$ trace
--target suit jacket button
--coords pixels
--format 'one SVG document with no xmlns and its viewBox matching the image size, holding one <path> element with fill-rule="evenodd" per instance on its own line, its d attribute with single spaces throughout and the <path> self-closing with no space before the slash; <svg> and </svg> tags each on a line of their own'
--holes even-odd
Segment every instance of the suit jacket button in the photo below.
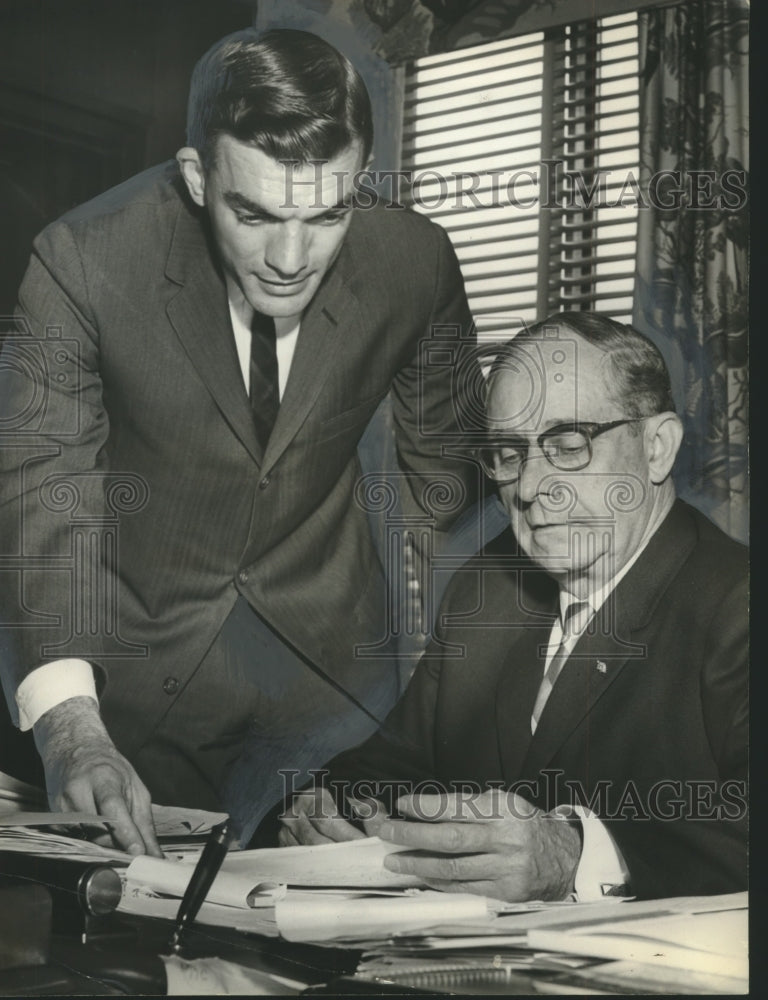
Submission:
<svg viewBox="0 0 768 1000">
<path fill-rule="evenodd" d="M 163 690 L 168 695 L 173 695 L 178 691 L 179 685 L 179 680 L 174 677 L 167 677 L 163 683 Z"/>
<path fill-rule="evenodd" d="M 271 476 L 268 474 L 263 477 L 259 483 L 259 487 L 262 491 L 267 488 L 271 481 Z"/>
<path fill-rule="evenodd" d="M 249 578 L 249 574 L 247 569 L 244 569 L 238 572 L 238 580 L 240 584 L 246 584 Z"/>
</svg>

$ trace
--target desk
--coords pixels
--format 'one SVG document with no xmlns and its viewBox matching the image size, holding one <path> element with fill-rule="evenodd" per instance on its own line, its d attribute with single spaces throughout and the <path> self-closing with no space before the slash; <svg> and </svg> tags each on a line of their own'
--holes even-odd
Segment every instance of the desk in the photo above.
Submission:
<svg viewBox="0 0 768 1000">
<path fill-rule="evenodd" d="M 238 966 L 242 974 L 258 981 L 266 995 L 398 996 L 459 994 L 463 995 L 608 994 L 667 994 L 679 991 L 664 980 L 664 969 L 653 970 L 653 979 L 611 979 L 614 964 L 593 958 L 582 968 L 570 970 L 558 968 L 522 970 L 502 961 L 494 968 L 467 970 L 466 976 L 452 978 L 442 967 L 437 975 L 412 978 L 411 982 L 422 988 L 349 978 L 355 972 L 362 954 L 358 949 L 291 943 L 280 939 L 246 934 L 217 927 L 196 926 L 189 930 L 185 959 L 218 959 Z M 0 887 L 0 940 L 6 926 L 18 940 L 38 935 L 37 947 L 28 948 L 21 961 L 6 961 L 6 969 L 0 969 L 0 997 L 162 995 L 167 992 L 166 970 L 160 955 L 167 954 L 172 921 L 117 914 L 89 919 L 85 943 L 73 923 L 69 935 L 60 929 L 47 938 L 44 925 L 51 914 L 50 893 L 39 885 Z M 687 992 L 703 994 L 717 991 L 694 974 L 686 978 Z M 726 985 L 719 989 L 725 993 L 747 992 Z M 451 962 L 436 952 L 431 963 Z M 29 905 L 18 895 L 21 888 L 30 895 Z M 189 989 L 183 995 L 198 995 L 199 990 Z M 283 979 L 294 984 L 286 989 Z M 259 992 L 254 989 L 236 992 Z"/>
<path fill-rule="evenodd" d="M 166 994 L 166 973 L 160 954 L 167 954 L 172 925 L 170 921 L 115 915 L 98 921 L 97 930 L 88 932 L 85 943 L 75 934 L 58 933 L 51 936 L 47 962 L 0 970 L 0 996 L 161 995 Z M 360 955 L 358 951 L 291 944 L 275 939 L 243 934 L 219 928 L 193 927 L 189 933 L 185 957 L 192 958 L 215 956 L 248 968 L 304 982 L 308 986 L 324 983 L 354 971 Z"/>
</svg>

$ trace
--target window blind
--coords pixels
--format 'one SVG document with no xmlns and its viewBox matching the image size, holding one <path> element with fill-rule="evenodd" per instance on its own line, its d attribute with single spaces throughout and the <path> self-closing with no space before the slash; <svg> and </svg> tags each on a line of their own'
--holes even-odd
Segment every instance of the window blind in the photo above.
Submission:
<svg viewBox="0 0 768 1000">
<path fill-rule="evenodd" d="M 439 222 L 449 233 L 460 261 L 470 303 L 481 336 L 496 340 L 513 326 L 564 308 L 601 308 L 624 320 L 631 316 L 637 210 L 632 205 L 632 178 L 637 179 L 639 158 L 637 16 L 630 14 L 587 22 L 418 60 L 406 69 L 401 200 Z"/>
</svg>

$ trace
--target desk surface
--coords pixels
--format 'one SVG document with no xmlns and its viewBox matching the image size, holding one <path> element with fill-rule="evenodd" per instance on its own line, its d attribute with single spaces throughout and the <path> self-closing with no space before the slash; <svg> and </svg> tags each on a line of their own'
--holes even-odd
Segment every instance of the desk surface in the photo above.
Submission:
<svg viewBox="0 0 768 1000">
<path fill-rule="evenodd" d="M 412 996 L 416 993 L 436 995 L 518 995 L 586 993 L 591 994 L 668 994 L 680 991 L 664 983 L 661 970 L 657 979 L 609 982 L 603 975 L 603 986 L 589 978 L 604 962 L 594 959 L 582 970 L 521 970 L 489 961 L 484 969 L 468 970 L 462 975 L 451 972 L 451 957 L 434 954 L 429 964 L 445 966 L 428 975 L 413 975 L 406 986 L 351 978 L 363 953 L 354 949 L 295 943 L 221 928 L 195 925 L 190 930 L 184 953 L 185 959 L 217 959 L 233 963 L 264 985 L 273 984 L 267 995 L 290 994 L 325 995 Z M 0 950 L 0 996 L 67 996 L 164 995 L 167 991 L 166 967 L 160 956 L 168 954 L 168 943 L 173 928 L 172 921 L 114 913 L 108 917 L 72 919 L 68 913 L 68 933 L 63 932 L 61 920 L 55 922 L 56 932 L 38 948 L 37 958 L 27 949 L 20 963 Z M 12 927 L 17 939 L 20 921 L 25 921 L 30 933 L 50 916 L 50 898 L 35 923 L 33 907 L 40 903 L 41 886 L 28 886 L 32 909 L 19 905 L 18 886 L 14 887 L 15 906 L 0 907 L 0 940 L 10 938 L 2 929 Z M 695 975 L 685 992 L 704 994 L 718 992 L 704 983 L 697 989 Z M 739 993 L 745 990 L 721 988 L 722 993 Z M 280 986 L 283 979 L 295 984 L 291 989 Z M 86 941 L 81 932 L 87 921 Z M 183 995 L 198 995 L 192 988 Z"/>
</svg>

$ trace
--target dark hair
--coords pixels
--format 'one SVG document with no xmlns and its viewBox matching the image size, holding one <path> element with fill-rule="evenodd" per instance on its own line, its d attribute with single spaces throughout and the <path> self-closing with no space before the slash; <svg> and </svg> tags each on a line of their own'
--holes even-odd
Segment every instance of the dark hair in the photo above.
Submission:
<svg viewBox="0 0 768 1000">
<path fill-rule="evenodd" d="M 664 412 L 676 412 L 668 369 L 661 353 L 653 342 L 630 325 L 620 323 L 603 314 L 587 311 L 554 313 L 546 319 L 523 329 L 516 337 L 503 345 L 491 368 L 488 381 L 514 357 L 515 345 L 541 337 L 554 327 L 565 328 L 607 354 L 613 378 L 605 382 L 611 398 L 631 417 L 642 417 Z"/>
<path fill-rule="evenodd" d="M 198 150 L 205 170 L 214 164 L 217 137 L 223 134 L 254 145 L 275 160 L 297 160 L 302 165 L 313 159 L 332 159 L 357 139 L 362 143 L 363 165 L 367 160 L 373 143 L 373 126 L 370 99 L 363 80 L 350 61 L 332 46 L 310 32 L 276 28 L 261 35 L 251 28 L 232 33 L 215 43 L 196 64 L 191 79 L 187 118 L 187 143 Z"/>
</svg>

